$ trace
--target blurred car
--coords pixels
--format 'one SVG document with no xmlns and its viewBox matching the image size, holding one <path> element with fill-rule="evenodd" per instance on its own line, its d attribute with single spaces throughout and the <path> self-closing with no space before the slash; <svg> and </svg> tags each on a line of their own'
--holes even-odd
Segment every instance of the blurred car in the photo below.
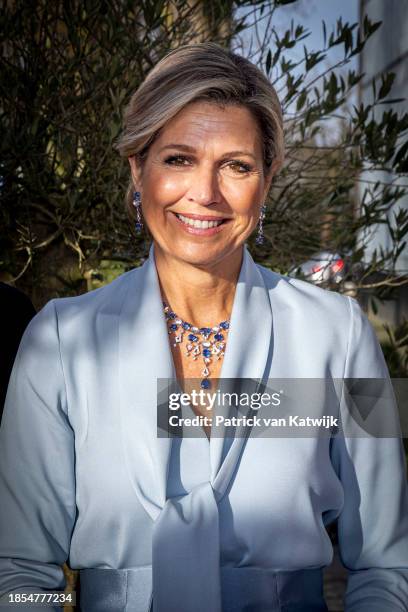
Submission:
<svg viewBox="0 0 408 612">
<path fill-rule="evenodd" d="M 350 266 L 345 257 L 336 252 L 325 251 L 321 251 L 312 255 L 310 259 L 305 262 L 290 269 L 288 275 L 294 277 L 298 277 L 316 284 L 330 284 L 334 283 L 337 284 L 343 281 L 348 273 Z"/>
<path fill-rule="evenodd" d="M 327 288 L 332 288 L 344 294 L 355 298 L 358 294 L 356 280 L 362 275 L 363 265 L 359 262 L 352 262 L 352 253 L 342 254 L 331 251 L 320 251 L 312 255 L 310 259 L 299 265 L 294 266 L 289 270 L 288 275 L 293 277 L 302 279 Z"/>
</svg>

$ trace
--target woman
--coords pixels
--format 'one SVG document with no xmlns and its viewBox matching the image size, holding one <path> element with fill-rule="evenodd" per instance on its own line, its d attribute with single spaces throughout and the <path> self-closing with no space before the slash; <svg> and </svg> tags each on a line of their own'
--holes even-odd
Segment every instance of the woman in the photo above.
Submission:
<svg viewBox="0 0 408 612">
<path fill-rule="evenodd" d="M 408 504 L 403 451 L 400 438 L 291 437 L 249 436 L 245 426 L 238 426 L 234 437 L 216 435 L 214 423 L 204 423 L 195 437 L 161 437 L 157 428 L 157 379 L 178 379 L 181 388 L 215 390 L 216 380 L 389 377 L 374 331 L 354 300 L 281 275 L 255 264 L 244 242 L 255 229 L 262 240 L 263 210 L 270 183 L 283 161 L 282 117 L 276 94 L 265 76 L 249 62 L 210 43 L 189 45 L 171 52 L 157 64 L 130 100 L 118 149 L 130 162 L 129 206 L 135 207 L 137 232 L 147 227 L 153 239 L 148 261 L 104 287 L 77 297 L 51 300 L 32 321 L 20 345 L 9 387 L 0 438 L 1 552 L 0 591 L 63 590 L 62 564 L 67 560 L 72 568 L 80 569 L 82 607 L 87 612 L 136 612 L 327 611 L 322 592 L 322 569 L 331 562 L 333 550 L 324 526 L 338 518 L 340 553 L 349 573 L 346 607 L 347 612 L 392 612 L 408 610 Z M 194 406 L 190 414 L 218 413 Z"/>
</svg>

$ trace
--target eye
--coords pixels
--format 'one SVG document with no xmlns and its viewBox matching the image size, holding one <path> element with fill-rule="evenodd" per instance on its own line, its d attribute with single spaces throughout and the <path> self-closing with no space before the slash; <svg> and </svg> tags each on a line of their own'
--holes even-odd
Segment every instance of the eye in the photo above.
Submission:
<svg viewBox="0 0 408 612">
<path fill-rule="evenodd" d="M 184 162 L 189 162 L 189 160 L 186 156 L 179 154 L 181 155 L 172 155 L 165 158 L 165 163 L 169 165 L 178 166 L 182 166 L 187 164 L 183 163 Z"/>
<path fill-rule="evenodd" d="M 229 168 L 230 167 L 236 172 L 240 174 L 244 174 L 249 172 L 252 170 L 252 166 L 249 164 L 241 160 L 233 160 L 227 164 Z"/>
</svg>

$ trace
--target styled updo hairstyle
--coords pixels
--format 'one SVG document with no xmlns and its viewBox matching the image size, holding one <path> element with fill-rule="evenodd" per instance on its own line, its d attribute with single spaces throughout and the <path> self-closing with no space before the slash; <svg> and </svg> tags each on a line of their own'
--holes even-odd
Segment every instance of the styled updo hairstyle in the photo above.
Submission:
<svg viewBox="0 0 408 612">
<path fill-rule="evenodd" d="M 284 156 L 283 124 L 281 106 L 275 90 L 263 72 L 247 59 L 231 52 L 215 43 L 205 42 L 182 46 L 171 51 L 156 64 L 132 96 L 124 112 L 123 130 L 114 147 L 122 157 L 137 156 L 142 165 L 150 146 L 160 131 L 174 116 L 191 102 L 206 101 L 221 105 L 236 105 L 245 107 L 251 112 L 258 123 L 263 144 L 264 171 L 267 175 L 274 162 L 276 171 L 282 165 Z M 136 215 L 132 203 L 134 187 L 131 177 L 126 196 L 126 206 L 131 219 Z"/>
</svg>

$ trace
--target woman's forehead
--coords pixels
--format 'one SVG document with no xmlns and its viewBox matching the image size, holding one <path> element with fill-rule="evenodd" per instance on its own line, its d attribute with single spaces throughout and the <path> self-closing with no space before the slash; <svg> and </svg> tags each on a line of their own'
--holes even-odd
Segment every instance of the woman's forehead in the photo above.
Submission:
<svg viewBox="0 0 408 612">
<path fill-rule="evenodd" d="M 208 142 L 232 145 L 236 148 L 245 148 L 254 152 L 260 145 L 258 125 L 256 120 L 248 109 L 242 106 L 231 105 L 224 108 L 216 105 L 203 102 L 189 105 L 183 109 L 163 127 L 156 141 L 156 147 L 160 148 L 181 144 L 186 145 L 198 150 L 203 148 Z"/>
</svg>

